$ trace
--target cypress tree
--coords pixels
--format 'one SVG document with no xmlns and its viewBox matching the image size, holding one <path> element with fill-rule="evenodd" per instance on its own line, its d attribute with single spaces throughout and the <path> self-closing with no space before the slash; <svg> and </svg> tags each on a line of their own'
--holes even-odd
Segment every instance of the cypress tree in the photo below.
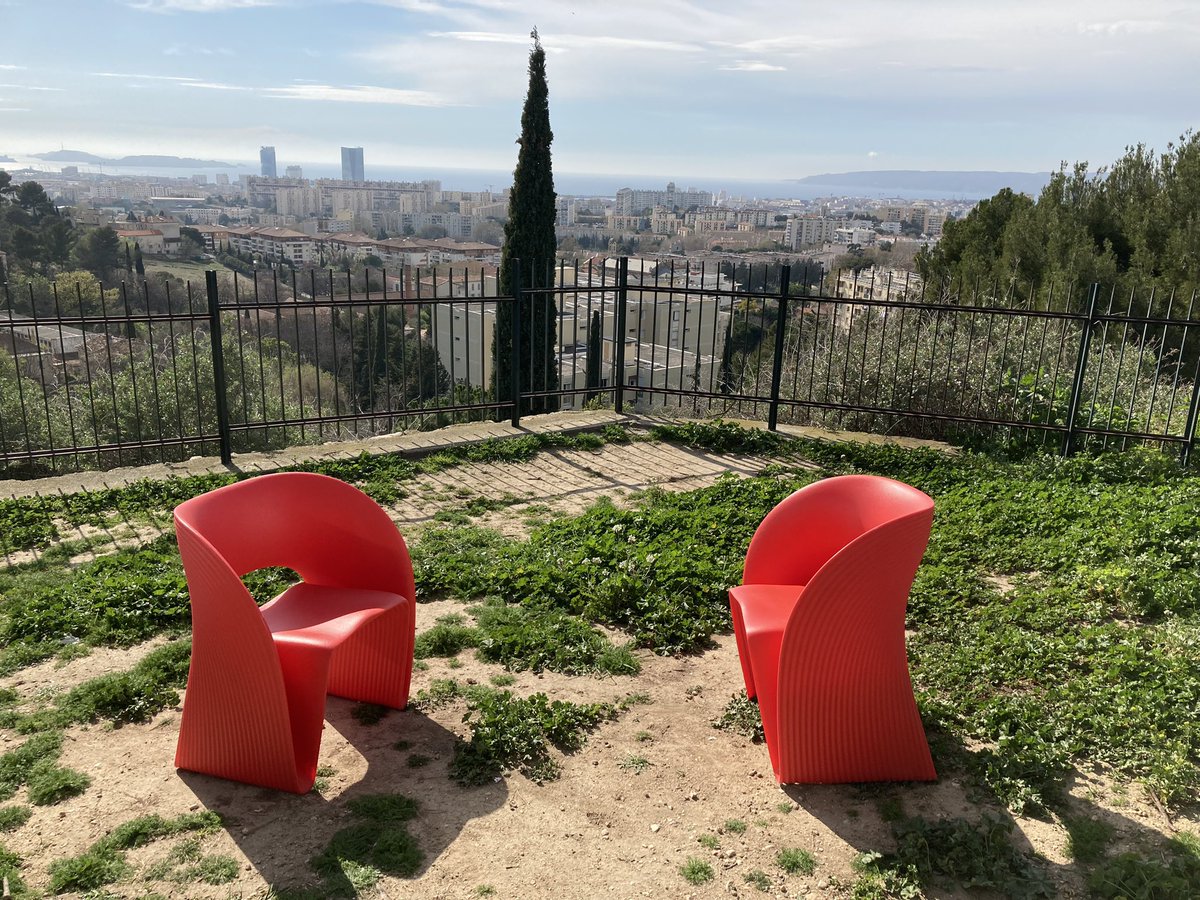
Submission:
<svg viewBox="0 0 1200 900">
<path fill-rule="evenodd" d="M 511 296 L 517 280 L 516 266 L 520 264 L 520 283 L 523 291 L 522 330 L 518 344 L 522 391 L 549 391 L 558 388 L 555 347 L 557 314 L 556 301 L 551 293 L 528 293 L 553 288 L 555 246 L 555 200 L 550 151 L 553 136 L 550 128 L 544 52 L 535 28 L 528 66 L 529 83 L 522 115 L 518 157 L 511 194 L 499 275 L 499 292 L 502 297 Z M 508 401 L 512 394 L 511 350 L 513 345 L 514 303 L 498 303 L 493 344 L 493 388 L 497 401 Z M 523 402 L 521 412 L 553 412 L 559 408 L 558 398 L 548 397 Z"/>
<path fill-rule="evenodd" d="M 140 277 L 145 277 L 145 268 L 140 244 L 135 243 L 134 254 L 134 264 L 136 273 Z"/>
</svg>

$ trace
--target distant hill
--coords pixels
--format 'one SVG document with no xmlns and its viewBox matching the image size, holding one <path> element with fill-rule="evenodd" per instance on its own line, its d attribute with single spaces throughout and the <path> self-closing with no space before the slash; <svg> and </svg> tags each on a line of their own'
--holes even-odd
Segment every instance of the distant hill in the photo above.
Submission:
<svg viewBox="0 0 1200 900">
<path fill-rule="evenodd" d="M 107 162 L 103 158 L 81 151 L 65 149 L 34 155 L 35 158 L 53 162 L 83 162 L 97 164 Z"/>
<path fill-rule="evenodd" d="M 104 158 L 83 151 L 63 149 L 34 155 L 38 159 L 54 162 L 80 162 L 97 165 L 196 168 L 233 168 L 229 164 L 220 161 L 162 155 L 135 155 L 118 158 Z"/>
<path fill-rule="evenodd" d="M 12 158 L 2 154 L 0 154 L 0 163 L 13 163 L 17 161 Z"/>
<path fill-rule="evenodd" d="M 794 179 L 797 183 L 820 186 L 826 185 L 846 188 L 851 187 L 881 191 L 891 189 L 899 191 L 934 191 L 948 193 L 961 193 L 976 196 L 989 196 L 1006 187 L 1019 192 L 1038 194 L 1049 181 L 1051 173 L 971 171 L 875 170 L 815 175 Z"/>
</svg>

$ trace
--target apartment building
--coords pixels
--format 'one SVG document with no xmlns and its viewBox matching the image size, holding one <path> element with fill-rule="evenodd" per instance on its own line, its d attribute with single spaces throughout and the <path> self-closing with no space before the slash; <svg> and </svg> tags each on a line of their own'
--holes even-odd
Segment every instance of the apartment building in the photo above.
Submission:
<svg viewBox="0 0 1200 900">
<path fill-rule="evenodd" d="M 828 243 L 834 240 L 836 230 L 844 225 L 844 220 L 821 216 L 817 217 L 811 216 L 798 217 L 794 216 L 788 219 L 785 227 L 784 244 L 794 251 L 805 246 Z"/>
<path fill-rule="evenodd" d="M 674 210 L 686 210 L 690 208 L 711 205 L 713 201 L 713 193 L 690 188 L 685 191 L 678 190 L 673 182 L 669 182 L 664 191 L 623 188 L 617 191 L 614 211 L 618 215 L 634 215 L 661 205 Z"/>
</svg>

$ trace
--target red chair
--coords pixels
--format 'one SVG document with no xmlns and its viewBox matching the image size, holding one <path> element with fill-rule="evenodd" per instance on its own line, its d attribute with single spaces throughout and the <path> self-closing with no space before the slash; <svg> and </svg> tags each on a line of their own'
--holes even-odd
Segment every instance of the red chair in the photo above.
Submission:
<svg viewBox="0 0 1200 900">
<path fill-rule="evenodd" d="M 191 598 L 193 629 L 192 655 L 175 763 L 178 768 L 297 793 L 307 792 L 314 784 L 327 693 L 401 709 L 407 705 L 413 657 L 415 618 L 414 576 L 406 544 L 387 514 L 365 494 L 340 480 L 312 473 L 281 473 L 252 478 L 188 500 L 175 509 L 176 533 Z M 239 578 L 255 569 L 288 566 L 304 579 L 259 609 Z"/>
<path fill-rule="evenodd" d="M 775 778 L 781 783 L 828 783 L 937 779 L 912 691 L 905 646 L 905 613 L 908 594 L 929 538 L 934 502 L 919 490 L 887 478 L 853 474 L 818 481 L 792 494 L 768 514 L 751 539 L 741 585 L 730 590 L 734 629 L 748 697 L 757 697 Z"/>
</svg>

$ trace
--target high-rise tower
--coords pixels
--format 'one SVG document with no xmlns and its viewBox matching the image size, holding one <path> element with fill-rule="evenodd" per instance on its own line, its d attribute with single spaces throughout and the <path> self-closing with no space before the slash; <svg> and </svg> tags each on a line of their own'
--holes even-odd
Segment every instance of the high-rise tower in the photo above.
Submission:
<svg viewBox="0 0 1200 900">
<path fill-rule="evenodd" d="M 365 181 L 363 147 L 341 147 L 342 180 L 346 181 L 361 182 Z"/>
<path fill-rule="evenodd" d="M 276 155 L 275 146 L 264 146 L 260 148 L 260 154 L 261 176 L 273 178 L 277 177 Z"/>
</svg>

